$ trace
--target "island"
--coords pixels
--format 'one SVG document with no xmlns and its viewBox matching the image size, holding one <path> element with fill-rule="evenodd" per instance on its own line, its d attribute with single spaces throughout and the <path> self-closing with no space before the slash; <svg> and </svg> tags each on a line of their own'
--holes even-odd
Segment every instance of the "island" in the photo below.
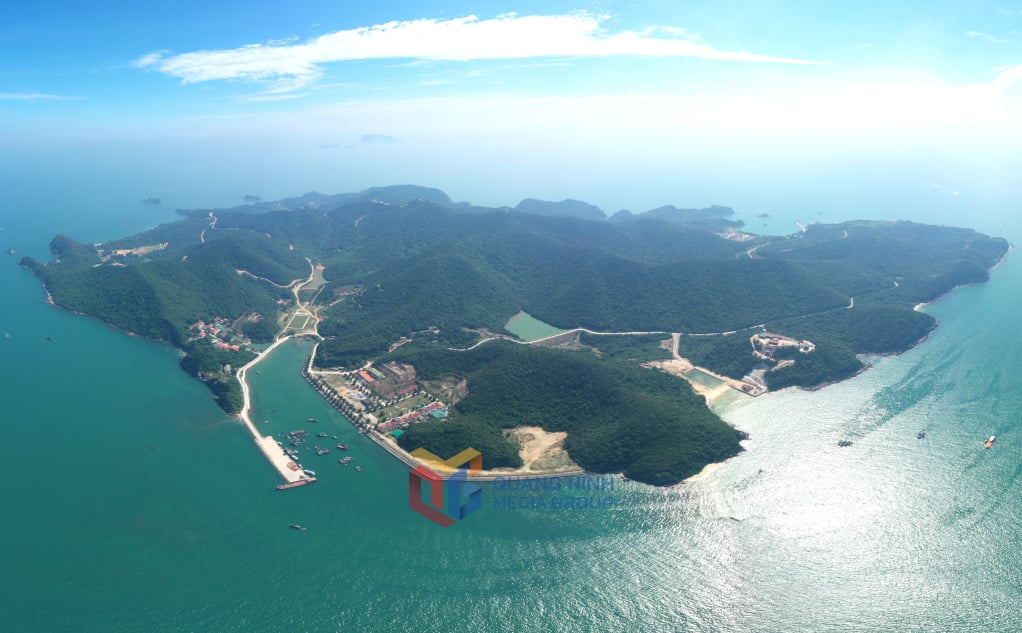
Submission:
<svg viewBox="0 0 1022 633">
<path fill-rule="evenodd" d="M 314 193 L 273 202 L 257 200 L 233 209 L 181 209 L 181 219 L 133 236 L 94 246 L 59 234 L 51 243 L 52 261 L 20 260 L 41 280 L 54 304 L 182 349 L 181 368 L 205 382 L 222 408 L 245 419 L 263 450 L 286 476 L 287 450 L 262 439 L 246 416 L 250 399 L 244 373 L 266 354 L 265 347 L 296 336 L 317 341 L 304 373 L 308 382 L 353 423 L 393 454 L 413 465 L 412 451 L 422 448 L 445 459 L 471 446 L 483 454 L 485 468 L 493 473 L 610 472 L 653 485 L 673 485 L 740 452 L 743 434 L 725 423 L 706 405 L 726 394 L 745 399 L 787 387 L 813 388 L 853 376 L 865 367 L 859 355 L 900 353 L 927 337 L 937 321 L 917 308 L 964 284 L 981 283 L 1009 250 L 1008 242 L 969 229 L 877 220 L 805 225 L 789 236 L 751 234 L 728 206 L 684 210 L 670 205 L 640 213 L 620 211 L 610 216 L 587 202 L 526 200 L 515 207 L 488 208 L 455 201 L 438 189 L 401 185 L 333 195 Z"/>
<path fill-rule="evenodd" d="M 162 198 L 156 197 L 148 197 L 140 201 L 144 204 L 155 205 L 162 205 L 163 203 Z"/>
</svg>

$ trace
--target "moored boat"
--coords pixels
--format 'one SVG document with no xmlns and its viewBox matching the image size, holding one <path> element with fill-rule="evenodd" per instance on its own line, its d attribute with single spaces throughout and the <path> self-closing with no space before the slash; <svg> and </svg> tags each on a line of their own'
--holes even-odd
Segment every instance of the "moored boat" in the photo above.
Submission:
<svg viewBox="0 0 1022 633">
<path fill-rule="evenodd" d="M 984 444 L 984 448 L 986 449 L 990 449 L 993 445 L 997 437 L 992 435 L 988 438 Z"/>
</svg>

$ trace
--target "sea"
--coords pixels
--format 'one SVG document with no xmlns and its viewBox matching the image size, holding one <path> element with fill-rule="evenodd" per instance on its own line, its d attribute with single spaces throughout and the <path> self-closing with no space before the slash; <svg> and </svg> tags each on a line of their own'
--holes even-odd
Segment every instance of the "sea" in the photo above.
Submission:
<svg viewBox="0 0 1022 633">
<path fill-rule="evenodd" d="M 289 341 L 252 372 L 255 425 L 275 435 L 299 428 L 327 435 L 324 446 L 347 442 L 349 451 L 302 458 L 321 481 L 286 493 L 274 489 L 279 480 L 241 424 L 218 410 L 206 388 L 179 369 L 177 351 L 46 304 L 39 282 L 15 264 L 22 254 L 46 259 L 48 241 L 59 232 L 90 243 L 127 235 L 175 218 L 174 207 L 231 206 L 248 192 L 270 197 L 358 189 L 346 181 L 302 183 L 298 173 L 277 185 L 287 191 L 256 191 L 261 174 L 210 181 L 171 173 L 153 176 L 92 166 L 82 159 L 72 171 L 31 156 L 4 170 L 0 249 L 14 248 L 18 256 L 0 255 L 0 473 L 4 488 L 0 531 L 0 630 L 10 633 L 85 632 L 594 631 L 830 632 L 871 631 L 1022 631 L 1022 347 L 1018 316 L 1022 311 L 1022 268 L 1016 251 L 983 284 L 958 289 L 925 308 L 941 323 L 926 341 L 902 355 L 865 358 L 870 368 L 855 378 L 814 391 L 789 390 L 720 404 L 718 414 L 749 435 L 744 452 L 693 482 L 660 489 L 605 476 L 538 490 L 497 482 L 482 484 L 482 507 L 445 529 L 408 507 L 409 470 L 357 432 L 299 377 L 309 345 Z M 871 205 L 830 210 L 823 191 L 809 205 L 794 201 L 783 209 L 735 205 L 754 229 L 792 233 L 826 207 L 825 220 L 895 218 L 973 227 L 1017 242 L 1022 233 L 1010 196 L 940 198 L 922 186 L 917 194 L 877 193 Z M 163 196 L 163 205 L 141 204 L 149 196 Z M 989 435 L 998 436 L 993 449 L 982 448 Z"/>
</svg>

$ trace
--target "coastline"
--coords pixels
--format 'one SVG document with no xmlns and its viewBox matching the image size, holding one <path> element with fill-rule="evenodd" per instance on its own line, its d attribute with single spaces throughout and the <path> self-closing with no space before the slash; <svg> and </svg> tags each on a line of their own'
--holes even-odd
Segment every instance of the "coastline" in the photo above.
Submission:
<svg viewBox="0 0 1022 633">
<path fill-rule="evenodd" d="M 315 477 L 311 477 L 302 470 L 301 466 L 285 453 L 283 449 L 272 436 L 263 436 L 251 420 L 250 413 L 252 407 L 251 396 L 251 390 L 245 378 L 248 370 L 264 360 L 271 352 L 284 342 L 290 340 L 291 336 L 277 338 L 271 345 L 261 352 L 255 358 L 238 370 L 236 378 L 241 385 L 243 396 L 243 406 L 241 411 L 236 415 L 245 425 L 253 436 L 253 440 L 270 463 L 278 472 L 288 485 L 302 481 L 309 482 L 317 481 Z"/>
<path fill-rule="evenodd" d="M 247 383 L 247 370 L 258 364 L 283 342 L 306 335 L 318 336 L 318 314 L 302 304 L 298 292 L 313 280 L 317 268 L 308 260 L 313 269 L 308 280 L 295 280 L 290 285 L 300 312 L 304 310 L 313 320 L 312 330 L 307 330 L 282 336 L 237 371 L 236 377 L 242 389 L 243 405 L 237 416 L 248 428 L 261 452 L 286 482 L 316 481 L 303 472 L 300 465 L 293 461 L 273 437 L 261 435 L 251 419 L 252 402 L 251 388 Z M 585 470 L 577 467 L 564 469 L 532 469 L 528 462 L 521 468 L 483 471 L 475 477 L 481 481 L 490 481 L 503 477 L 524 477 L 539 478 L 583 474 Z M 712 411 L 717 400 L 732 389 L 740 393 L 727 379 L 702 368 L 697 368 L 725 383 L 708 387 L 685 378 L 696 393 L 704 396 L 707 408 Z M 411 468 L 424 463 L 402 449 L 391 439 L 369 430 L 366 434 L 375 442 Z M 871 366 L 865 365 L 851 375 L 809 387 L 796 387 L 811 392 L 855 377 Z M 989 279 L 955 286 L 930 301 L 917 304 L 913 310 L 920 311 L 961 287 L 986 283 Z M 678 483 L 697 481 L 711 473 L 724 463 L 705 465 L 700 472 Z M 1015 246 L 1009 243 L 1006 251 L 988 271 L 992 271 L 1001 266 Z M 880 355 L 898 355 L 926 341 L 930 332 L 905 349 Z M 44 281 L 42 285 L 47 303 L 59 307 L 48 288 Z M 582 331 L 597 334 L 582 327 L 545 337 L 552 338 L 569 333 Z M 111 323 L 106 324 L 131 336 L 138 336 Z M 312 370 L 316 349 L 315 347 L 306 368 Z M 631 332 L 628 334 L 661 334 L 661 332 Z M 676 360 L 688 362 L 677 356 L 677 347 L 675 347 Z M 940 325 L 938 321 L 929 332 Z M 83 314 L 73 310 L 68 310 L 75 314 Z"/>
<path fill-rule="evenodd" d="M 526 466 L 518 469 L 504 469 L 482 470 L 471 476 L 472 481 L 493 481 L 508 478 L 537 479 L 553 478 L 564 476 L 574 476 L 586 474 L 585 470 L 576 466 L 571 468 L 548 470 L 532 470 Z M 368 432 L 368 436 L 412 468 L 421 465 L 430 466 L 429 461 L 418 459 L 402 449 L 390 438 L 382 436 L 374 432 Z"/>
<path fill-rule="evenodd" d="M 582 475 L 588 472 L 579 467 L 560 470 L 532 470 L 524 467 L 519 469 L 510 470 L 482 470 L 478 473 L 471 476 L 472 481 L 493 481 L 512 477 L 528 479 L 541 479 Z M 374 431 L 368 431 L 364 435 L 411 469 L 421 465 L 429 467 L 430 463 L 414 456 L 403 449 L 390 437 L 384 436 Z"/>
<path fill-rule="evenodd" d="M 678 485 L 696 482 L 708 477 L 715 471 L 724 466 L 727 462 L 716 462 L 705 465 L 700 472 L 681 481 Z"/>
<path fill-rule="evenodd" d="M 315 320 L 312 332 L 304 331 L 289 335 L 279 336 L 273 342 L 237 371 L 236 378 L 241 385 L 243 397 L 243 406 L 237 416 L 246 426 L 252 434 L 255 442 L 271 464 L 285 480 L 287 485 L 300 485 L 300 482 L 309 483 L 317 481 L 315 477 L 306 474 L 300 465 L 284 452 L 283 447 L 271 436 L 263 436 L 254 425 L 249 414 L 252 407 L 251 398 L 251 390 L 246 379 L 248 370 L 264 360 L 275 349 L 283 343 L 295 337 L 311 334 L 318 337 L 318 317 L 313 313 L 309 313 Z M 298 309 L 305 309 L 299 298 L 300 289 L 314 279 L 316 268 L 312 261 L 306 258 L 312 269 L 308 278 L 304 282 L 300 279 L 292 282 L 290 287 L 294 295 Z"/>
<path fill-rule="evenodd" d="M 916 304 L 913 309 L 918 312 L 923 310 L 928 306 L 939 301 L 960 288 L 979 285 L 989 282 L 989 274 L 1000 267 L 1005 261 L 1014 248 L 1014 244 L 1009 243 L 1006 251 L 996 263 L 987 270 L 988 275 L 988 279 L 979 282 L 957 285 L 948 290 L 932 300 Z"/>
</svg>

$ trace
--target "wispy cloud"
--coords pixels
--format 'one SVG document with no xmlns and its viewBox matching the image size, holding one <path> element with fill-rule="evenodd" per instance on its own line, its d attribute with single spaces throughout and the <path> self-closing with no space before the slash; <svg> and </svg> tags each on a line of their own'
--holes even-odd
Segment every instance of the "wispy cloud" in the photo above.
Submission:
<svg viewBox="0 0 1022 633">
<path fill-rule="evenodd" d="M 609 57 L 613 56 L 688 57 L 723 61 L 792 64 L 820 64 L 824 62 L 718 49 L 702 42 L 699 36 L 676 27 L 655 27 L 644 30 L 611 32 L 601 26 L 609 16 L 584 13 L 566 15 L 524 16 L 509 13 L 488 20 L 472 16 L 446 20 L 428 19 L 389 22 L 384 24 L 334 32 L 305 41 L 269 41 L 226 50 L 204 50 L 172 55 L 165 51 L 151 52 L 134 61 L 134 67 L 154 69 L 181 80 L 185 84 L 212 81 L 235 80 L 264 83 L 279 91 L 297 90 L 323 75 L 323 65 L 337 62 L 379 59 L 406 59 L 424 61 L 457 61 L 536 58 L 545 57 Z"/>
<path fill-rule="evenodd" d="M 989 43 L 1002 44 L 1008 40 L 986 33 L 977 31 L 967 31 L 966 36 L 978 39 L 980 39 Z"/>
<path fill-rule="evenodd" d="M 393 136 L 381 134 L 366 134 L 361 137 L 360 142 L 364 144 L 394 143 L 398 143 L 401 139 Z"/>
<path fill-rule="evenodd" d="M 267 92 L 254 94 L 239 96 L 238 101 L 253 103 L 269 103 L 296 99 L 308 96 L 308 93 L 292 92 Z"/>
<path fill-rule="evenodd" d="M 76 96 L 70 96 L 30 92 L 0 92 L 0 100 L 19 101 L 72 101 L 85 99 L 84 97 Z"/>
</svg>

